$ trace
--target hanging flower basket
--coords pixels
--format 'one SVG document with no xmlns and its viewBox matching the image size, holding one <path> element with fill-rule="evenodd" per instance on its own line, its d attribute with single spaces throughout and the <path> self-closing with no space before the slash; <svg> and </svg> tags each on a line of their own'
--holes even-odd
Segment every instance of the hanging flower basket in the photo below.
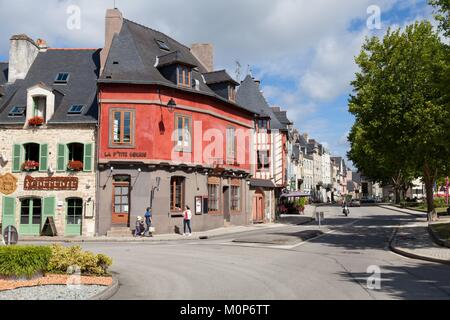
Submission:
<svg viewBox="0 0 450 320">
<path fill-rule="evenodd" d="M 39 163 L 35 161 L 31 160 L 27 160 L 29 161 L 24 162 L 22 166 L 22 170 L 27 171 L 35 171 L 39 169 Z"/>
<path fill-rule="evenodd" d="M 39 116 L 35 116 L 37 117 L 34 117 L 30 119 L 29 118 L 28 124 L 31 126 L 40 126 L 44 124 L 44 118 Z"/>
<path fill-rule="evenodd" d="M 82 171 L 84 167 L 83 163 L 80 161 L 69 161 L 68 166 L 68 170 L 75 171 Z"/>
</svg>

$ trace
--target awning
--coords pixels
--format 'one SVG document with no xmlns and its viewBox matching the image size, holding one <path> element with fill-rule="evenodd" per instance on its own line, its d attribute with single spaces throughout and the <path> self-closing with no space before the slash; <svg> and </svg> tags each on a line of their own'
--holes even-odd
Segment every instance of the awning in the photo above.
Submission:
<svg viewBox="0 0 450 320">
<path fill-rule="evenodd" d="M 272 189 L 276 188 L 276 186 L 271 180 L 255 179 L 250 179 L 250 187 L 255 187 Z"/>
<path fill-rule="evenodd" d="M 285 198 L 300 197 L 309 197 L 310 195 L 309 193 L 303 192 L 291 192 L 293 193 L 285 194 L 281 195 L 282 199 L 284 196 Z"/>
</svg>

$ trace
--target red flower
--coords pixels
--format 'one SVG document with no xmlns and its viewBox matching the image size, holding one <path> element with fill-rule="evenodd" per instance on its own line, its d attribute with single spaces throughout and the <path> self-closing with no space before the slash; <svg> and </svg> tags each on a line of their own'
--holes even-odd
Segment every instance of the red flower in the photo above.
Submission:
<svg viewBox="0 0 450 320">
<path fill-rule="evenodd" d="M 37 170 L 39 167 L 39 163 L 35 161 L 31 160 L 27 160 L 29 161 L 25 161 L 22 166 L 22 170 L 29 171 Z"/>
<path fill-rule="evenodd" d="M 70 170 L 77 171 L 82 171 L 84 167 L 83 163 L 80 161 L 69 161 L 68 165 L 68 169 Z"/>
<path fill-rule="evenodd" d="M 44 122 L 44 118 L 39 116 L 35 116 L 35 117 L 29 119 L 28 124 L 31 126 L 41 126 Z"/>
</svg>

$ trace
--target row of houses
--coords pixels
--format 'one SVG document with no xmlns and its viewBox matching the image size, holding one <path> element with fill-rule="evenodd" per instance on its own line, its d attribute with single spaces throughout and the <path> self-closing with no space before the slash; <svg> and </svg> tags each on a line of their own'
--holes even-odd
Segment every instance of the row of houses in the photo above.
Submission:
<svg viewBox="0 0 450 320">
<path fill-rule="evenodd" d="M 0 222 L 3 226 L 14 225 L 23 236 L 40 236 L 47 222 L 51 223 L 59 236 L 118 236 L 131 234 L 137 216 L 142 216 L 148 206 L 152 208 L 157 233 L 180 232 L 183 220 L 183 210 L 187 205 L 193 210 L 193 231 L 202 231 L 232 225 L 273 222 L 280 194 L 301 190 L 308 191 L 317 200 L 333 199 L 345 193 L 345 164 L 341 158 L 332 158 L 322 145 L 298 133 L 284 111 L 268 104 L 260 88 L 260 82 L 249 75 L 239 84 L 224 70 L 215 70 L 212 44 L 196 44 L 188 47 L 165 34 L 124 18 L 118 9 L 107 10 L 105 21 L 105 43 L 102 49 L 76 48 L 52 48 L 42 39 L 34 40 L 24 34 L 12 36 L 10 40 L 9 61 L 0 65 Z"/>
</svg>

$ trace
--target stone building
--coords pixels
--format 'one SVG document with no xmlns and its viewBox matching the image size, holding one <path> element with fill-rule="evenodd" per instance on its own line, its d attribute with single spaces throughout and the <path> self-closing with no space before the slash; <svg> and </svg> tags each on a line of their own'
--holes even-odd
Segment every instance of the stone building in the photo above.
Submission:
<svg viewBox="0 0 450 320">
<path fill-rule="evenodd" d="M 11 37 L 7 82 L 2 85 L 3 95 L 0 99 L 0 218 L 3 227 L 14 225 L 22 236 L 40 236 L 47 221 L 55 227 L 58 235 L 73 236 L 93 236 L 95 232 L 96 181 L 96 133 L 97 117 L 96 84 L 99 66 L 99 49 L 49 49 L 43 40 L 34 41 L 25 35 Z"/>
</svg>

